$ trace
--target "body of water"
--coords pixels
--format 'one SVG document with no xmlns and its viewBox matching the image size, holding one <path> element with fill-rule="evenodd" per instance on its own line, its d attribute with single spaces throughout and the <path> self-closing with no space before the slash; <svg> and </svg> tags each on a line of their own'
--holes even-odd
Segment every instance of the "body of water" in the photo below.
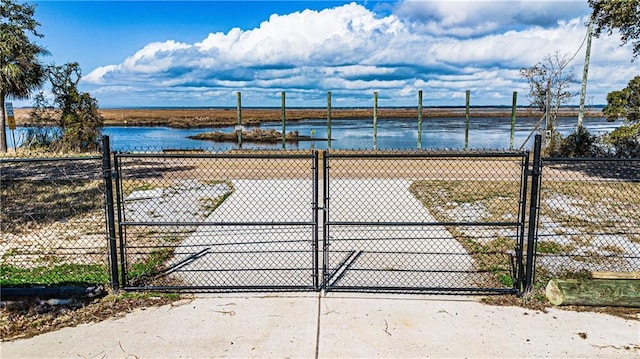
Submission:
<svg viewBox="0 0 640 359">
<path fill-rule="evenodd" d="M 235 127 L 184 129 L 162 127 L 133 127 L 115 126 L 103 128 L 103 133 L 109 136 L 112 149 L 118 151 L 172 149 L 203 149 L 215 151 L 222 151 L 237 148 L 237 144 L 195 140 L 186 137 L 200 133 L 220 131 L 233 132 Z M 509 149 L 510 145 L 511 117 L 470 117 L 468 149 Z M 436 118 L 423 119 L 421 148 L 426 149 L 463 149 L 465 145 L 465 118 Z M 331 149 L 373 149 L 373 124 L 371 119 L 333 119 L 331 130 L 332 137 Z M 417 119 L 379 119 L 377 129 L 377 149 L 417 149 Z M 327 139 L 327 123 L 326 119 L 287 122 L 286 131 L 298 131 L 300 135 L 311 136 L 322 139 Z M 516 122 L 514 147 L 519 149 L 536 125 L 538 118 L 518 118 Z M 603 118 L 585 118 L 584 125 L 593 135 L 604 134 L 620 126 L 621 122 L 613 123 L 608 122 Z M 317 140 L 286 144 L 287 149 L 325 149 L 329 146 L 326 140 Z M 565 136 L 569 134 L 576 128 L 576 117 L 563 117 L 558 120 L 558 131 Z M 243 143 L 243 148 L 282 149 L 282 143 L 267 144 Z M 256 127 L 281 131 L 281 122 L 264 123 L 259 126 L 246 126 L 247 131 Z M 27 129 L 18 127 L 15 132 L 16 141 L 19 146 Z M 523 148 L 530 149 L 533 142 L 533 135 Z M 10 132 L 7 131 L 9 146 L 13 145 Z"/>
</svg>

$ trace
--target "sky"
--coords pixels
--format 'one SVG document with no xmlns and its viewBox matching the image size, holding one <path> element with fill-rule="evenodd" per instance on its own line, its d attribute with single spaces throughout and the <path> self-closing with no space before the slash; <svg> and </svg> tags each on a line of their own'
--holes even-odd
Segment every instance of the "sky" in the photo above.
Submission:
<svg viewBox="0 0 640 359">
<path fill-rule="evenodd" d="M 81 90 L 91 93 L 101 107 L 236 106 L 236 92 L 242 92 L 242 105 L 248 107 L 279 107 L 282 90 L 286 92 L 287 107 L 327 106 L 327 92 L 332 92 L 332 105 L 336 107 L 372 107 L 374 90 L 379 93 L 378 106 L 417 106 L 417 92 L 423 90 L 423 106 L 465 106 L 465 90 L 471 90 L 471 105 L 511 105 L 513 91 L 518 91 L 518 105 L 528 106 L 528 86 L 519 69 L 532 66 L 555 53 L 573 59 L 568 68 L 581 78 L 584 64 L 586 25 L 590 10 L 586 0 L 548 1 L 544 0 L 460 1 L 428 0 L 372 1 L 36 1 L 36 18 L 41 24 L 39 31 L 45 36 L 35 40 L 52 54 L 42 59 L 44 64 L 78 62 L 82 70 Z M 629 80 L 640 73 L 640 60 L 632 61 L 631 45 L 620 46 L 620 37 L 615 34 L 593 39 L 586 105 L 605 104 L 607 92 L 624 88 Z M 28 106 L 30 102 L 13 101 L 18 106 Z M 579 93 L 579 82 L 571 89 Z M 577 95 L 571 104 L 579 103 Z"/>
</svg>

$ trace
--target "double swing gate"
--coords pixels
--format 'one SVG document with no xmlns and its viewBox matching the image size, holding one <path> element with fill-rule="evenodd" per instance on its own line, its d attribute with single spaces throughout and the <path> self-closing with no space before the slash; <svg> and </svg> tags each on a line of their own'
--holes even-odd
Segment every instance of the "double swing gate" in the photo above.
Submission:
<svg viewBox="0 0 640 359">
<path fill-rule="evenodd" d="M 525 231 L 529 158 L 528 153 L 372 152 L 307 151 L 303 152 L 172 153 L 152 154 L 117 153 L 113 155 L 115 184 L 116 224 L 114 238 L 118 237 L 118 277 L 121 288 L 129 289 L 248 291 L 327 290 L 448 293 L 518 293 L 527 283 L 526 236 Z"/>
</svg>

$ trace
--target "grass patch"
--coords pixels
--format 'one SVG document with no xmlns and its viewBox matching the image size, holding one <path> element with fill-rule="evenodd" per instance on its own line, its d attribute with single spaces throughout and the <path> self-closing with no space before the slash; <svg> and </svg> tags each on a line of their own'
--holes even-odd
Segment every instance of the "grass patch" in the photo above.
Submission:
<svg viewBox="0 0 640 359">
<path fill-rule="evenodd" d="M 134 263 L 130 266 L 127 272 L 127 278 L 131 284 L 138 285 L 146 281 L 164 268 L 164 262 L 168 260 L 173 254 L 173 249 L 167 248 L 161 248 L 152 251 L 144 260 Z"/>
<path fill-rule="evenodd" d="M 514 217 L 518 212 L 520 193 L 519 182 L 509 181 L 429 181 L 423 180 L 412 183 L 409 190 L 430 212 L 440 222 L 465 221 L 465 216 L 457 210 L 464 205 L 471 205 L 485 210 L 487 215 L 483 217 L 480 221 L 503 221 L 509 216 Z M 498 235 L 493 239 L 484 238 L 480 241 L 472 237 L 461 226 L 449 225 L 447 229 L 463 246 L 472 257 L 477 271 L 491 273 L 491 278 L 488 283 L 477 283 L 481 285 L 514 287 L 513 273 L 515 246 L 514 239 Z"/>
<path fill-rule="evenodd" d="M 538 241 L 536 249 L 537 253 L 548 254 L 553 254 L 570 253 L 574 249 L 572 246 L 564 245 L 558 243 L 553 241 Z"/>
<path fill-rule="evenodd" d="M 462 204 L 479 204 L 490 214 L 490 218 L 486 218 L 487 221 L 494 221 L 503 220 L 505 215 L 518 213 L 520 190 L 520 182 L 512 181 L 471 181 L 467 180 L 457 181 L 435 181 L 421 180 L 412 183 L 409 190 L 424 206 L 437 214 L 448 217 L 443 211 L 455 209 Z M 453 218 L 447 218 L 447 222 Z"/>
<path fill-rule="evenodd" d="M 222 184 L 222 183 L 226 184 L 229 189 L 226 193 L 222 195 L 215 198 L 199 198 L 200 205 L 201 209 L 204 213 L 200 215 L 205 218 L 215 211 L 222 203 L 234 193 L 235 189 L 231 181 L 211 181 L 207 184 L 213 185 Z"/>
<path fill-rule="evenodd" d="M 53 266 L 43 266 L 32 268 L 22 268 L 12 265 L 2 264 L 0 267 L 0 286 L 25 286 L 42 285 L 46 286 L 67 285 L 96 284 L 106 284 L 110 282 L 110 275 L 107 265 L 101 265 L 66 264 Z"/>
</svg>

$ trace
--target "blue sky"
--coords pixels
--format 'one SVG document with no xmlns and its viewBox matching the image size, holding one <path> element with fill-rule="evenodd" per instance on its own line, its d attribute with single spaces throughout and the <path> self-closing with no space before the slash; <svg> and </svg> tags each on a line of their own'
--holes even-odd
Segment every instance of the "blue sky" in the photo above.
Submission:
<svg viewBox="0 0 640 359">
<path fill-rule="evenodd" d="M 286 91 L 288 106 L 324 106 L 327 91 L 331 91 L 334 106 L 371 106 L 373 91 L 379 91 L 379 106 L 414 106 L 417 102 L 417 90 L 424 91 L 424 106 L 464 105 L 464 90 L 472 90 L 471 105 L 510 105 L 512 91 L 519 91 L 519 105 L 527 105 L 528 87 L 519 74 L 520 68 L 533 65 L 554 52 L 574 58 L 570 67 L 581 76 L 584 56 L 585 23 L 590 12 L 586 0 L 544 1 L 414 1 L 193 1 L 36 1 L 36 19 L 42 24 L 40 31 L 45 37 L 36 41 L 52 52 L 43 62 L 61 64 L 77 60 L 84 71 L 80 89 L 91 93 L 103 107 L 154 106 L 235 106 L 235 92 L 242 91 L 243 106 L 280 106 L 280 91 Z M 620 47 L 619 37 L 615 35 L 594 39 L 587 97 L 588 104 L 603 104 L 608 92 L 623 88 L 640 70 L 638 61 L 632 63 L 630 46 Z"/>
</svg>

